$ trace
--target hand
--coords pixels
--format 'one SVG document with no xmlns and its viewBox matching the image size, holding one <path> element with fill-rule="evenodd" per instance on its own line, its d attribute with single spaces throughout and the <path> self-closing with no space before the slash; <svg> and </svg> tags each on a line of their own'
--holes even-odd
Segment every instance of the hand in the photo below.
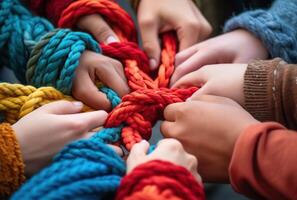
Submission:
<svg viewBox="0 0 297 200">
<path fill-rule="evenodd" d="M 143 140 L 139 143 L 135 144 L 132 148 L 127 160 L 127 173 L 131 172 L 134 168 L 141 164 L 145 163 L 152 160 L 162 160 L 171 162 L 177 165 L 182 166 L 191 172 L 196 179 L 201 183 L 201 178 L 197 172 L 197 164 L 198 166 L 197 160 L 194 156 L 189 154 L 184 150 L 182 144 L 176 140 L 172 139 L 163 139 L 158 143 L 156 148 L 153 152 L 148 155 L 147 154 L 149 147 L 149 143 Z"/>
<path fill-rule="evenodd" d="M 99 91 L 95 84 L 96 80 L 101 82 L 116 91 L 118 95 L 122 96 L 129 93 L 129 89 L 124 73 L 123 68 L 120 62 L 111 58 L 89 51 L 85 51 L 82 55 L 80 59 L 80 63 L 79 67 L 75 71 L 76 75 L 73 81 L 72 93 L 75 98 L 83 102 L 89 106 L 96 109 L 100 109 L 109 110 L 111 107 L 110 103 L 105 94 Z"/>
<path fill-rule="evenodd" d="M 206 96 L 197 96 L 189 102 L 172 104 L 165 109 L 164 114 L 165 121 L 161 124 L 161 130 L 164 136 L 177 139 L 182 143 L 186 151 L 196 156 L 199 160 L 199 172 L 204 180 L 208 182 L 228 182 L 228 169 L 235 143 L 240 134 L 249 126 L 257 122 L 252 116 L 241 107 L 233 101 L 224 97 L 210 96 L 204 95 Z"/>
<path fill-rule="evenodd" d="M 91 15 L 84 16 L 80 18 L 77 24 L 78 28 L 84 31 L 86 31 L 93 35 L 93 36 L 99 43 L 103 43 L 108 44 L 114 42 L 119 42 L 119 39 L 110 27 L 99 14 L 93 14 Z"/>
<path fill-rule="evenodd" d="M 236 30 L 231 32 L 221 35 L 205 41 L 191 47 L 177 54 L 176 59 L 176 68 L 174 73 L 171 79 L 171 84 L 173 84 L 184 75 L 194 71 L 200 68 L 205 65 L 215 64 L 230 63 L 248 63 L 252 60 L 257 59 L 268 59 L 268 52 L 260 40 L 251 33 L 245 30 Z"/>
<path fill-rule="evenodd" d="M 172 87 L 182 88 L 192 86 L 202 86 L 198 91 L 194 93 L 193 98 L 198 95 L 212 95 L 226 97 L 232 99 L 238 103 L 243 106 L 244 104 L 244 75 L 247 68 L 247 64 L 219 64 L 215 65 L 208 65 L 201 68 L 184 76 L 175 83 Z"/>
<path fill-rule="evenodd" d="M 172 30 L 176 31 L 178 36 L 179 44 L 179 50 L 183 50 L 204 39 L 208 37 L 211 33 L 212 29 L 210 25 L 203 16 L 198 9 L 194 3 L 190 0 L 141 0 L 138 9 L 138 21 L 143 43 L 143 47 L 150 59 L 150 65 L 153 70 L 156 69 L 159 64 L 160 56 L 160 46 L 158 37 L 159 33 L 161 33 Z"/>
<path fill-rule="evenodd" d="M 97 111 L 85 113 L 79 113 L 83 106 L 81 102 L 58 101 L 58 102 L 51 103 L 41 107 L 40 108 L 25 116 L 12 126 L 15 132 L 22 154 L 25 164 L 25 173 L 30 176 L 38 171 L 50 163 L 54 155 L 56 155 L 64 146 L 72 141 L 84 138 L 88 138 L 94 133 L 90 133 L 91 130 L 97 127 L 102 126 L 107 116 L 106 111 Z"/>
</svg>

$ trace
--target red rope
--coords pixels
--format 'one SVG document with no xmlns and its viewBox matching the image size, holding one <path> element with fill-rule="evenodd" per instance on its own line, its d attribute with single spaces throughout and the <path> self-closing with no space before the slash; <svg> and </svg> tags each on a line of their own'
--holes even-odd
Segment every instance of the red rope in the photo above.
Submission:
<svg viewBox="0 0 297 200">
<path fill-rule="evenodd" d="M 125 73 L 130 87 L 133 92 L 127 95 L 122 98 L 122 103 L 119 105 L 110 113 L 105 125 L 107 127 L 114 127 L 124 123 L 125 125 L 122 131 L 122 140 L 128 150 L 135 144 L 143 139 L 150 139 L 152 126 L 158 119 L 162 118 L 162 114 L 165 107 L 170 104 L 184 101 L 195 92 L 198 88 L 178 89 L 167 89 L 171 76 L 174 70 L 174 62 L 177 46 L 176 37 L 174 33 L 167 33 L 162 35 L 162 41 L 161 64 L 157 76 L 154 80 L 149 76 L 150 72 L 147 56 L 137 47 L 136 31 L 132 20 L 128 14 L 117 4 L 108 0 L 78 0 L 67 7 L 63 12 L 58 23 L 60 27 L 64 27 L 73 28 L 79 18 L 85 15 L 94 14 L 100 14 L 110 25 L 117 34 L 121 41 L 120 43 L 114 43 L 107 45 L 101 44 L 104 54 L 110 57 L 115 58 L 121 61 L 125 67 Z"/>
</svg>

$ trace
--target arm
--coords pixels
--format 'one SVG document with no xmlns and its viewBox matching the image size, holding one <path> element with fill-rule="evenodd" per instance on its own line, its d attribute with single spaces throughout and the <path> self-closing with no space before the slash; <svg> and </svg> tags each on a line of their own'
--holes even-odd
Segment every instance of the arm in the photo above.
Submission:
<svg viewBox="0 0 297 200">
<path fill-rule="evenodd" d="M 276 121 L 281 123 L 287 127 L 296 130 L 297 128 L 297 83 L 296 85 L 297 77 L 297 65 L 289 65 L 279 59 L 275 59 L 270 61 L 257 61 L 249 64 L 245 73 L 244 80 L 244 85 L 245 107 L 254 117 L 261 121 Z"/>
<path fill-rule="evenodd" d="M 281 57 L 286 61 L 290 63 L 297 63 L 297 55 L 296 51 L 297 47 L 297 29 L 296 31 L 297 17 L 296 13 L 297 5 L 297 1 L 291 0 L 276 0 L 272 6 L 269 10 L 256 10 L 245 12 L 238 16 L 231 18 L 226 24 L 224 29 L 228 32 L 237 29 L 246 29 L 261 40 L 266 48 L 269 52 L 271 57 Z"/>
<path fill-rule="evenodd" d="M 297 162 L 297 151 L 296 147 L 297 137 L 297 133 L 286 129 L 282 126 L 276 123 L 263 123 L 251 126 L 244 131 L 239 137 L 236 143 L 229 168 L 229 172 L 231 183 L 235 190 L 253 199 L 297 199 L 297 175 L 295 167 Z"/>
<path fill-rule="evenodd" d="M 170 162 L 158 160 L 153 160 L 155 161 L 150 161 L 135 168 L 131 173 L 124 177 L 118 190 L 116 199 L 123 199 L 127 200 L 131 199 L 144 199 L 148 200 L 157 199 L 184 199 L 185 195 L 190 200 L 200 200 L 205 199 L 203 188 L 195 179 L 191 173 L 183 167 L 174 164 Z"/>
<path fill-rule="evenodd" d="M 24 170 L 24 165 L 19 145 L 16 138 L 15 134 L 11 126 L 5 122 L 0 125 L 0 199 L 7 197 L 11 194 L 25 181 Z"/>
</svg>

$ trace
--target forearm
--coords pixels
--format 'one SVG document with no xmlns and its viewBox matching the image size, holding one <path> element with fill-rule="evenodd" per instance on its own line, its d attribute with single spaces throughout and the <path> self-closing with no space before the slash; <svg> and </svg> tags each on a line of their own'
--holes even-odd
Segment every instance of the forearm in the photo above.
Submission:
<svg viewBox="0 0 297 200">
<path fill-rule="evenodd" d="M 286 129 L 278 123 L 260 123 L 250 127 L 242 133 L 236 143 L 229 168 L 229 174 L 231 183 L 235 190 L 253 199 L 296 199 L 297 183 L 297 173 L 295 168 L 297 161 L 297 151 L 296 147 L 297 137 L 297 133 Z"/>
<path fill-rule="evenodd" d="M 116 199 L 122 200 L 123 199 L 127 200 L 131 199 L 144 199 L 148 200 L 159 199 L 168 199 L 169 197 L 173 199 L 185 199 L 185 197 L 190 200 L 200 200 L 205 199 L 203 188 L 195 179 L 190 172 L 189 172 L 184 168 L 165 161 L 155 160 L 141 165 L 134 169 L 131 173 L 124 177 L 118 190 Z"/>
<path fill-rule="evenodd" d="M 289 65 L 280 59 L 276 59 L 269 61 L 257 61 L 250 63 L 245 74 L 244 83 L 245 104 L 245 108 L 256 118 L 261 121 L 276 121 L 292 129 L 297 129 L 297 86 L 296 82 L 297 74 L 297 65 Z"/>
</svg>

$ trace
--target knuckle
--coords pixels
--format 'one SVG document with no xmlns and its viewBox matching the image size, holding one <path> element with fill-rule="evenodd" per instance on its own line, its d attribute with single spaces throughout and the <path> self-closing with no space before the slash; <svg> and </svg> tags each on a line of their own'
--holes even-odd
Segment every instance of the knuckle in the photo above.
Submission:
<svg viewBox="0 0 297 200">
<path fill-rule="evenodd" d="M 151 27 L 155 22 L 155 20 L 153 16 L 152 15 L 148 16 L 140 17 L 138 21 L 139 21 L 139 23 L 140 27 Z"/>
<path fill-rule="evenodd" d="M 186 22 L 185 25 L 185 26 L 188 30 L 197 31 L 200 29 L 201 25 L 201 23 L 197 20 L 190 20 Z"/>
<path fill-rule="evenodd" d="M 166 143 L 165 143 L 168 149 L 170 149 L 172 151 L 179 151 L 183 149 L 183 147 L 181 143 L 181 142 L 178 141 L 178 140 L 170 138 L 171 139 L 167 139 Z"/>
</svg>

